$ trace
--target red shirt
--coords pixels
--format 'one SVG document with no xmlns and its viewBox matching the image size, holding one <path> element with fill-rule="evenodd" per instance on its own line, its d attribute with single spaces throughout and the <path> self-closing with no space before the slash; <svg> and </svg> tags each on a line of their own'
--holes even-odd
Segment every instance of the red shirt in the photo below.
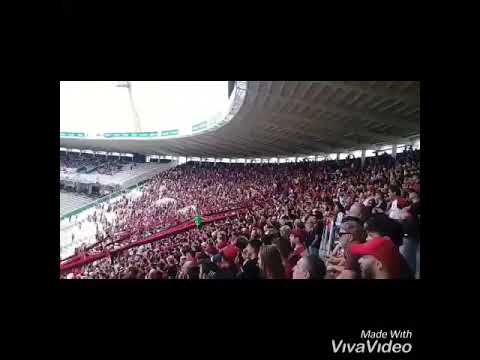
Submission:
<svg viewBox="0 0 480 360">
<path fill-rule="evenodd" d="M 230 244 L 229 244 L 222 249 L 222 253 L 226 255 L 225 256 L 229 257 L 229 260 L 233 262 L 240 251 L 240 250 L 237 246 Z"/>
</svg>

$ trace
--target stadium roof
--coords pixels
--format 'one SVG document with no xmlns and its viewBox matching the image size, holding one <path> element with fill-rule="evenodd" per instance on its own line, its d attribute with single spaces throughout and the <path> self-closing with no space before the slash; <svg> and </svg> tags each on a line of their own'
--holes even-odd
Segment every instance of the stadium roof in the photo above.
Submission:
<svg viewBox="0 0 480 360">
<path fill-rule="evenodd" d="M 170 155 L 212 157 L 247 157 L 325 154 L 370 148 L 374 145 L 382 144 L 403 143 L 420 134 L 420 83 L 415 81 L 247 81 L 242 104 L 231 120 L 215 130 L 207 133 L 171 139 L 139 140 L 61 139 L 60 145 L 69 148 L 138 153 L 149 155 Z"/>
</svg>

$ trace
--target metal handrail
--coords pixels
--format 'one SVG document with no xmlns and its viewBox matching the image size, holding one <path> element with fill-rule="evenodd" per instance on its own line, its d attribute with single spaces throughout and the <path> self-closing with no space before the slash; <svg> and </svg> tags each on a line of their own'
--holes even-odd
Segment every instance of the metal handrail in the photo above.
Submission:
<svg viewBox="0 0 480 360">
<path fill-rule="evenodd" d="M 237 211 L 243 209 L 247 207 L 245 203 L 238 207 L 237 207 L 226 210 L 217 211 L 212 213 L 202 214 L 203 217 L 211 217 L 216 215 L 225 213 L 226 211 L 230 212 L 231 211 Z M 168 231 L 180 226 L 182 226 L 193 221 L 190 219 L 182 222 L 176 225 L 173 225 L 167 228 L 159 230 L 159 232 Z M 90 250 L 98 246 L 103 244 L 106 240 L 102 240 L 85 247 L 85 251 Z M 112 241 L 108 243 L 104 244 L 104 246 L 108 246 L 128 239 L 130 238 L 129 234 L 126 238 L 122 238 Z M 74 254 L 61 260 L 61 263 L 72 259 L 78 255 Z M 158 228 L 158 224 L 153 226 L 150 230 L 154 230 Z M 148 236 L 156 235 L 154 233 Z"/>
<path fill-rule="evenodd" d="M 144 239 L 125 245 L 120 248 L 110 251 L 103 251 L 99 253 L 77 260 L 72 260 L 67 263 L 60 263 L 60 271 L 62 272 L 74 269 L 108 256 L 120 253 L 133 247 L 137 247 L 143 245 L 157 241 L 169 236 L 173 235 L 178 232 L 183 232 L 195 227 L 193 220 L 190 220 L 180 225 L 164 230 L 157 234 L 154 234 Z M 242 208 L 243 209 L 227 210 L 222 212 L 222 215 L 209 215 L 204 217 L 204 224 L 206 224 L 235 215 L 235 212 L 243 212 L 248 209 Z"/>
</svg>

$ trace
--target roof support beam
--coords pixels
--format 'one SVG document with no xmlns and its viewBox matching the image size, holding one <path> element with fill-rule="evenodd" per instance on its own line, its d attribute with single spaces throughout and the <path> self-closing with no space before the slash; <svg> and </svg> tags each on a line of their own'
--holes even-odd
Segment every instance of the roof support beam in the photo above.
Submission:
<svg viewBox="0 0 480 360">
<path fill-rule="evenodd" d="M 287 102 L 294 102 L 308 107 L 312 109 L 325 110 L 340 114 L 341 115 L 368 121 L 372 121 L 409 130 L 419 130 L 419 122 L 410 122 L 401 117 L 389 115 L 387 116 L 378 114 L 366 109 L 362 110 L 337 105 L 330 103 L 326 103 L 321 101 L 317 103 L 312 102 L 280 95 L 267 94 L 262 92 L 256 92 L 257 95 L 265 96 L 269 96 L 272 98 L 281 100 Z"/>
<path fill-rule="evenodd" d="M 364 137 L 375 138 L 381 141 L 397 141 L 398 139 L 397 137 L 381 134 L 376 133 L 371 131 L 354 128 L 348 133 L 354 133 Z M 272 112 L 274 116 L 287 119 L 291 119 L 303 123 L 318 124 L 320 119 L 316 118 L 306 117 L 298 115 L 293 114 Z M 314 130 L 329 130 L 338 133 L 338 126 L 336 129 L 331 127 L 332 126 L 314 126 Z M 346 126 L 350 125 L 346 122 L 343 123 Z"/>
<path fill-rule="evenodd" d="M 271 152 L 271 147 L 265 146 L 264 144 L 256 142 L 252 143 L 252 139 L 248 139 L 241 136 L 235 136 L 235 142 L 230 139 L 226 139 L 222 136 L 216 135 L 214 141 L 220 141 L 222 146 L 226 149 L 223 153 L 217 155 L 226 154 L 224 153 L 233 154 L 239 154 L 238 156 L 244 152 L 247 146 L 249 150 L 253 149 L 259 153 L 265 152 L 263 153 Z"/>
<path fill-rule="evenodd" d="M 316 152 L 334 152 L 339 151 L 343 148 L 343 144 L 337 147 L 325 140 L 325 138 L 299 128 L 296 124 L 290 125 L 283 125 L 276 131 L 273 129 L 258 128 L 255 133 L 259 135 L 264 135 L 272 141 L 272 146 L 279 148 L 282 146 L 278 144 L 287 139 L 290 144 L 293 144 L 293 148 L 297 147 L 301 149 L 307 149 L 302 151 L 307 154 L 311 148 L 311 153 Z M 279 131 L 288 130 L 288 135 L 284 135 Z M 295 152 L 295 149 L 290 149 L 290 152 Z M 308 146 L 308 142 L 312 144 L 312 146 Z M 351 141 L 346 140 L 351 145 Z M 285 154 L 289 154 L 288 150 Z"/>
<path fill-rule="evenodd" d="M 396 91 L 383 86 L 374 87 L 377 85 L 373 85 L 373 89 L 368 83 L 362 84 L 347 84 L 341 81 L 317 81 L 313 83 L 328 85 L 335 88 L 341 88 L 345 90 L 351 90 L 363 92 L 369 95 L 374 96 L 381 96 L 387 99 L 394 99 L 401 100 L 405 102 L 410 106 L 415 105 L 419 105 L 420 101 L 419 93 L 409 93 L 403 94 Z"/>
</svg>

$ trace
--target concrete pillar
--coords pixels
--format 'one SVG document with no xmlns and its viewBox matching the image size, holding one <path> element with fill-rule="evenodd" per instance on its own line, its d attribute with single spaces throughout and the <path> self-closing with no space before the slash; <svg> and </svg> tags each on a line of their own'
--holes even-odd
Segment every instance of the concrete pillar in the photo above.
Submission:
<svg viewBox="0 0 480 360">
<path fill-rule="evenodd" d="M 340 160 L 340 153 L 337 153 L 336 156 L 336 160 Z"/>
<path fill-rule="evenodd" d="M 366 154 L 366 149 L 362 149 L 361 156 L 361 166 L 363 167 L 365 162 Z"/>
<path fill-rule="evenodd" d="M 396 158 L 397 148 L 397 144 L 393 144 L 392 147 L 392 157 L 395 158 Z"/>
</svg>

